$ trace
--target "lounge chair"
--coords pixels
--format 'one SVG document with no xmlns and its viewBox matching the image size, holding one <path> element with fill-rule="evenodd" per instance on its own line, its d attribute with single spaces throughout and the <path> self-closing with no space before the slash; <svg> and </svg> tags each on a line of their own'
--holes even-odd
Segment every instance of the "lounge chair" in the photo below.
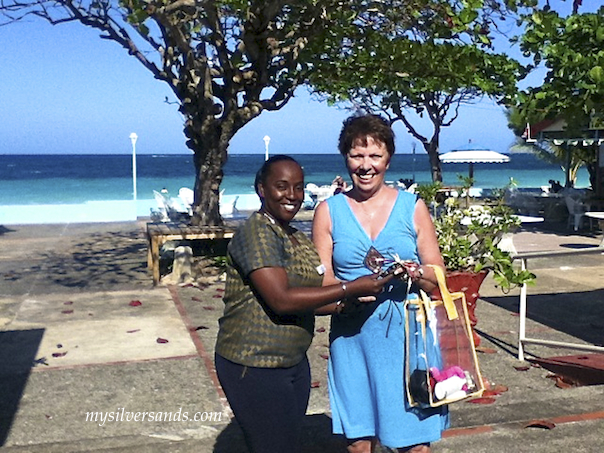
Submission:
<svg viewBox="0 0 604 453">
<path fill-rule="evenodd" d="M 156 220 L 163 222 L 175 221 L 182 220 L 183 216 L 187 216 L 187 209 L 182 206 L 179 202 L 153 189 L 154 196 L 157 203 L 159 216 Z M 152 218 L 154 213 L 152 211 Z"/>
</svg>

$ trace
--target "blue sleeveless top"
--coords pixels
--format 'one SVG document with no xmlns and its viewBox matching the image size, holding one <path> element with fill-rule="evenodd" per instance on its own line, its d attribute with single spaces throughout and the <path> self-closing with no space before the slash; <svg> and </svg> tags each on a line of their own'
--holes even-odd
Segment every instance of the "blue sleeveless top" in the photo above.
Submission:
<svg viewBox="0 0 604 453">
<path fill-rule="evenodd" d="M 445 407 L 424 410 L 410 407 L 406 400 L 404 385 L 405 322 L 403 305 L 406 297 L 417 297 L 415 286 L 407 295 L 407 283 L 397 279 L 390 284 L 374 303 L 363 304 L 363 309 L 359 313 L 332 316 L 330 335 L 330 358 L 328 366 L 329 388 L 334 433 L 343 434 L 349 439 L 377 436 L 383 446 L 398 448 L 438 440 L 448 422 L 447 411 Z M 339 280 L 347 281 L 372 272 L 365 266 L 365 257 L 372 246 L 387 260 L 392 260 L 394 253 L 404 260 L 419 261 L 416 234 L 413 221 L 417 195 L 400 191 L 385 226 L 374 241 L 369 237 L 354 214 L 344 193 L 327 199 L 332 227 L 334 273 Z"/>
</svg>

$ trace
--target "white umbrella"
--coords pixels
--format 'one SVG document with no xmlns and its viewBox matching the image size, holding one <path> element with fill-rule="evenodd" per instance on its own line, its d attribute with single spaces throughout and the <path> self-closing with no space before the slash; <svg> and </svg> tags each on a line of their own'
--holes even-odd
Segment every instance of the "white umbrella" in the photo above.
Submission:
<svg viewBox="0 0 604 453">
<path fill-rule="evenodd" d="M 440 155 L 440 161 L 443 163 L 469 163 L 469 177 L 473 179 L 473 165 L 476 163 L 505 163 L 510 161 L 509 156 L 493 151 L 470 142 L 469 144 L 446 153 Z"/>
</svg>

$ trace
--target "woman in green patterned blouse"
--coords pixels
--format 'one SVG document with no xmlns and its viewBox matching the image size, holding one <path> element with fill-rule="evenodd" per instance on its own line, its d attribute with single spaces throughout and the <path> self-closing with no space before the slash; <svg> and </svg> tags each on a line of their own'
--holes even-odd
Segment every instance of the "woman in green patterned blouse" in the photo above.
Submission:
<svg viewBox="0 0 604 453">
<path fill-rule="evenodd" d="M 215 358 L 217 374 L 236 418 L 243 431 L 250 453 L 294 453 L 301 449 L 300 433 L 310 394 L 310 368 L 305 354 L 313 338 L 315 310 L 337 311 L 342 307 L 338 302 L 346 297 L 375 296 L 392 277 L 380 278 L 376 275 L 362 277 L 355 280 L 322 287 L 323 267 L 314 246 L 308 237 L 289 224 L 301 207 L 304 197 L 304 176 L 301 166 L 289 156 L 277 155 L 267 160 L 256 176 L 255 187 L 263 206 L 241 226 L 229 244 L 227 256 L 227 280 L 224 298 L 225 310 L 220 322 Z"/>
</svg>

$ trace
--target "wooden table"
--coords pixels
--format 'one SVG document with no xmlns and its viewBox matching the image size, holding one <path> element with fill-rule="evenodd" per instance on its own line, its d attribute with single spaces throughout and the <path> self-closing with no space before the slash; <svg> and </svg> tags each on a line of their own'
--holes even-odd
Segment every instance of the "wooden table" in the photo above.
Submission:
<svg viewBox="0 0 604 453">
<path fill-rule="evenodd" d="M 229 239 L 233 237 L 236 228 L 221 226 L 196 226 L 181 222 L 158 222 L 156 223 L 147 223 L 148 257 L 148 267 L 152 270 L 153 284 L 158 285 L 160 278 L 160 250 L 162 245 L 166 242 L 172 240 L 202 240 Z"/>
</svg>

